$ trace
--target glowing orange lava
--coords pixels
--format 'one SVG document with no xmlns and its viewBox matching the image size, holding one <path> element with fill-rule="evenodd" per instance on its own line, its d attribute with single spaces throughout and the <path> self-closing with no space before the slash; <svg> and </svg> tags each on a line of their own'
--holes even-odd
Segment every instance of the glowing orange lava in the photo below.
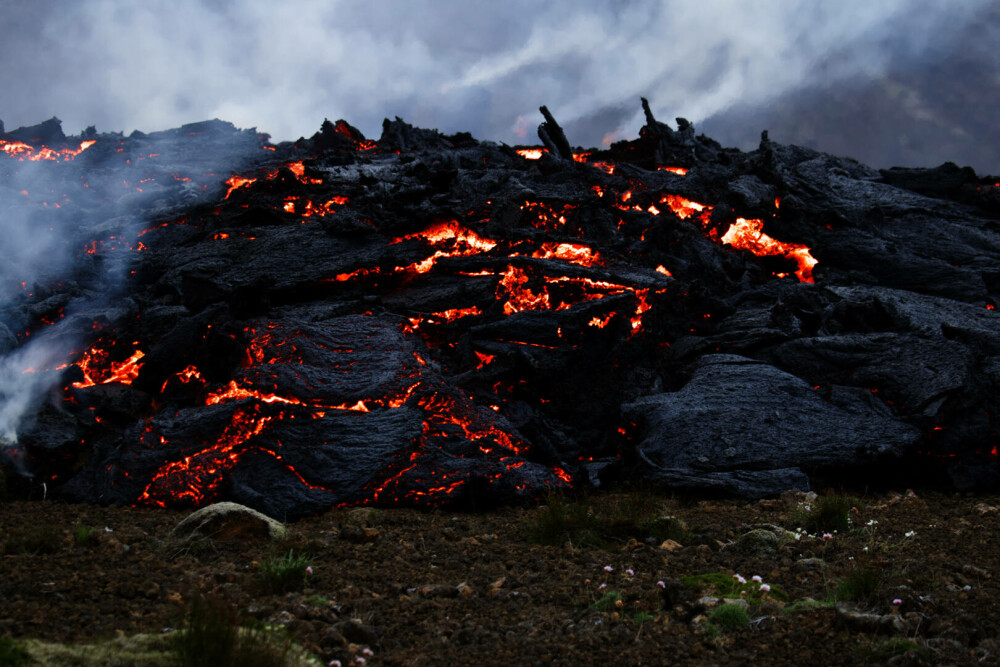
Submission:
<svg viewBox="0 0 1000 667">
<path fill-rule="evenodd" d="M 810 253 L 810 249 L 803 245 L 780 242 L 763 233 L 763 221 L 759 219 L 750 219 L 738 218 L 721 238 L 721 242 L 737 248 L 748 250 L 756 255 L 761 256 L 781 255 L 795 260 L 799 268 L 795 273 L 802 282 L 813 283 L 812 270 L 817 263 Z"/>
</svg>

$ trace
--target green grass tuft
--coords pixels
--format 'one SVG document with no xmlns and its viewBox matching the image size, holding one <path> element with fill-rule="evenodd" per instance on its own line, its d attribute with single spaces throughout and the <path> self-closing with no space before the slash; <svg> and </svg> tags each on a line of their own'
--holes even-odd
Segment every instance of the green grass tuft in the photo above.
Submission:
<svg viewBox="0 0 1000 667">
<path fill-rule="evenodd" d="M 81 526 L 77 526 L 74 531 L 74 541 L 77 546 L 92 546 L 97 544 L 98 540 L 98 534 L 93 527 Z"/>
<path fill-rule="evenodd" d="M 648 491 L 636 490 L 622 495 L 573 499 L 559 493 L 553 493 L 546 499 L 546 504 L 535 511 L 525 530 L 527 541 L 559 547 L 568 542 L 579 548 L 594 548 L 613 550 L 632 539 L 642 542 L 651 538 L 658 542 L 673 539 L 683 543 L 690 535 L 681 520 L 663 514 L 663 501 Z"/>
<path fill-rule="evenodd" d="M 835 590 L 835 599 L 861 602 L 871 602 L 884 584 L 884 572 L 878 568 L 859 566 L 847 572 L 841 580 Z"/>
<path fill-rule="evenodd" d="M 261 626 L 251 627 L 242 627 L 240 617 L 236 610 L 222 602 L 207 600 L 200 596 L 193 599 L 189 607 L 184 630 L 178 633 L 174 646 L 175 654 L 181 667 L 282 667 L 287 664 L 292 647 L 289 639 L 281 641 L 271 632 Z"/>
<path fill-rule="evenodd" d="M 622 601 L 622 596 L 620 592 L 614 591 L 606 591 L 600 599 L 590 605 L 591 609 L 601 612 L 611 612 L 616 610 L 616 609 Z"/>
<path fill-rule="evenodd" d="M 802 517 L 805 529 L 811 533 L 834 532 L 847 532 L 851 526 L 851 510 L 855 508 L 861 509 L 862 505 L 858 498 L 851 496 L 830 495 L 818 497 L 809 512 Z"/>
<path fill-rule="evenodd" d="M 307 575 L 307 568 L 311 565 L 308 557 L 302 554 L 296 555 L 292 549 L 286 555 L 280 558 L 272 558 L 262 564 L 260 571 L 260 580 L 263 587 L 267 592 L 278 594 L 294 591 L 301 590 L 304 586 Z"/>
<path fill-rule="evenodd" d="M 730 604 L 719 604 L 709 614 L 709 620 L 715 625 L 723 629 L 736 629 L 749 627 L 750 621 L 749 615 L 746 609 L 742 605 Z"/>
</svg>

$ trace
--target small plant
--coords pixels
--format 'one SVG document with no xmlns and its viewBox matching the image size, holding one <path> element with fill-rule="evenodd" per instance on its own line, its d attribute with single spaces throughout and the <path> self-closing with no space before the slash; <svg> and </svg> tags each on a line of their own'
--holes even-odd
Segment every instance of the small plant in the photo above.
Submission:
<svg viewBox="0 0 1000 667">
<path fill-rule="evenodd" d="M 12 638 L 0 638 L 0 667 L 20 667 L 24 665 L 30 664 L 30 657 Z"/>
<path fill-rule="evenodd" d="M 924 659 L 930 658 L 930 652 L 914 642 L 901 637 L 894 637 L 879 641 L 870 646 L 860 648 L 857 655 L 862 661 L 883 662 L 888 662 L 891 658 L 915 651 Z"/>
<path fill-rule="evenodd" d="M 847 573 L 838 585 L 835 591 L 835 597 L 839 600 L 847 600 L 861 602 L 870 602 L 881 588 L 884 581 L 884 574 L 881 569 L 863 566 L 858 566 Z"/>
<path fill-rule="evenodd" d="M 267 592 L 279 594 L 303 589 L 307 577 L 311 572 L 311 566 L 308 557 L 302 554 L 296 555 L 292 549 L 286 555 L 280 558 L 272 558 L 261 565 L 260 574 L 261 583 Z"/>
<path fill-rule="evenodd" d="M 600 599 L 599 599 L 590 606 L 591 609 L 601 612 L 612 612 L 624 605 L 622 594 L 616 591 L 610 590 L 604 593 Z"/>
<path fill-rule="evenodd" d="M 680 580 L 684 586 L 695 591 L 710 590 L 717 596 L 731 598 L 742 598 L 753 604 L 759 604 L 767 599 L 781 603 L 788 601 L 788 595 L 778 587 L 763 583 L 761 577 L 752 577 L 750 582 L 740 575 L 730 575 L 723 573 L 707 573 L 707 574 L 683 576 Z"/>
<path fill-rule="evenodd" d="M 92 546 L 96 544 L 98 540 L 98 534 L 94 528 L 85 526 L 77 526 L 74 531 L 74 541 L 77 546 Z"/>
<path fill-rule="evenodd" d="M 550 494 L 545 504 L 534 513 L 532 522 L 527 526 L 526 537 L 530 541 L 559 547 L 567 542 L 577 547 L 616 550 L 631 539 L 642 541 L 652 538 L 658 541 L 669 539 L 684 541 L 689 535 L 682 521 L 674 517 L 662 515 L 662 501 L 650 492 L 640 489 L 627 493 L 601 497 L 597 502 L 593 499 L 576 500 L 557 493 Z"/>
<path fill-rule="evenodd" d="M 718 605 L 709 614 L 709 620 L 715 625 L 723 629 L 736 629 L 749 627 L 750 621 L 749 615 L 746 609 L 741 605 L 731 604 L 727 603 Z"/>
<path fill-rule="evenodd" d="M 292 649 L 290 640 L 277 641 L 271 632 L 260 626 L 242 628 L 239 615 L 235 609 L 221 602 L 209 600 L 199 596 L 193 599 L 189 607 L 184 630 L 178 633 L 173 647 L 181 667 L 284 667 Z"/>
<path fill-rule="evenodd" d="M 657 617 L 647 612 L 641 611 L 636 613 L 632 617 L 632 621 L 637 624 L 643 624 L 643 623 L 655 621 Z"/>
<path fill-rule="evenodd" d="M 862 507 L 858 497 L 831 495 L 818 497 L 812 507 L 802 517 L 806 530 L 812 533 L 847 532 L 851 526 L 851 513 L 853 509 Z"/>
<path fill-rule="evenodd" d="M 603 541 L 600 536 L 600 523 L 591 507 L 586 502 L 570 501 L 563 494 L 551 493 L 548 498 L 545 505 L 536 511 L 527 529 L 527 537 L 529 541 L 541 544 L 560 546 L 568 541 L 579 547 L 603 547 Z"/>
</svg>

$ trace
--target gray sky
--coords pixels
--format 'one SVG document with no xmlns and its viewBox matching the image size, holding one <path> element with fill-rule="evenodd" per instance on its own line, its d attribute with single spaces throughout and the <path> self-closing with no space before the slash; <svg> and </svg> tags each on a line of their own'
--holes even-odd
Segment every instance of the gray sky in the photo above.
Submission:
<svg viewBox="0 0 1000 667">
<path fill-rule="evenodd" d="M 0 47 L 0 116 L 8 130 L 57 115 L 69 134 L 94 123 L 100 131 L 158 130 L 215 117 L 271 133 L 275 141 L 312 135 L 324 118 L 344 118 L 372 137 L 380 135 L 382 117 L 400 116 L 416 125 L 510 143 L 536 143 L 537 106 L 547 103 L 576 145 L 592 146 L 613 139 L 634 137 L 642 123 L 638 97 L 647 96 L 662 121 L 684 116 L 712 135 L 702 121 L 718 117 L 716 138 L 728 145 L 755 144 L 763 122 L 786 123 L 766 115 L 774 99 L 815 114 L 817 96 L 835 87 L 884 80 L 899 70 L 916 71 L 928 64 L 952 57 L 970 27 L 982 22 L 992 0 L 758 0 L 486 1 L 444 2 L 437 0 L 378 1 L 170 0 L 117 1 L 109 0 L 0 0 L 4 39 Z M 769 128 L 777 141 L 810 143 L 821 139 L 783 126 Z M 934 108 L 938 123 L 960 122 L 966 101 Z M 935 90 L 920 87 L 919 76 L 907 83 L 910 97 L 939 96 Z M 994 88 L 983 95 L 997 95 L 996 61 L 991 62 Z M 848 152 L 853 147 L 818 145 L 822 149 Z M 894 93 L 904 105 L 908 92 Z"/>
</svg>

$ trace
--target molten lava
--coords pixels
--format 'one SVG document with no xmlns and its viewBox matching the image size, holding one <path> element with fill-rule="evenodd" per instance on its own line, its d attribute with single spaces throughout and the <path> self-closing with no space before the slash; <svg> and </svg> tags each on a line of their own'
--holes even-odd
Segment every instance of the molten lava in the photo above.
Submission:
<svg viewBox="0 0 1000 667">
<path fill-rule="evenodd" d="M 780 242 L 763 233 L 763 221 L 759 219 L 750 219 L 738 218 L 721 238 L 721 242 L 737 248 L 748 250 L 754 254 L 760 256 L 780 255 L 792 259 L 797 263 L 799 268 L 795 272 L 801 282 L 813 283 L 812 270 L 817 263 L 810 253 L 810 249 L 803 245 Z"/>
</svg>

